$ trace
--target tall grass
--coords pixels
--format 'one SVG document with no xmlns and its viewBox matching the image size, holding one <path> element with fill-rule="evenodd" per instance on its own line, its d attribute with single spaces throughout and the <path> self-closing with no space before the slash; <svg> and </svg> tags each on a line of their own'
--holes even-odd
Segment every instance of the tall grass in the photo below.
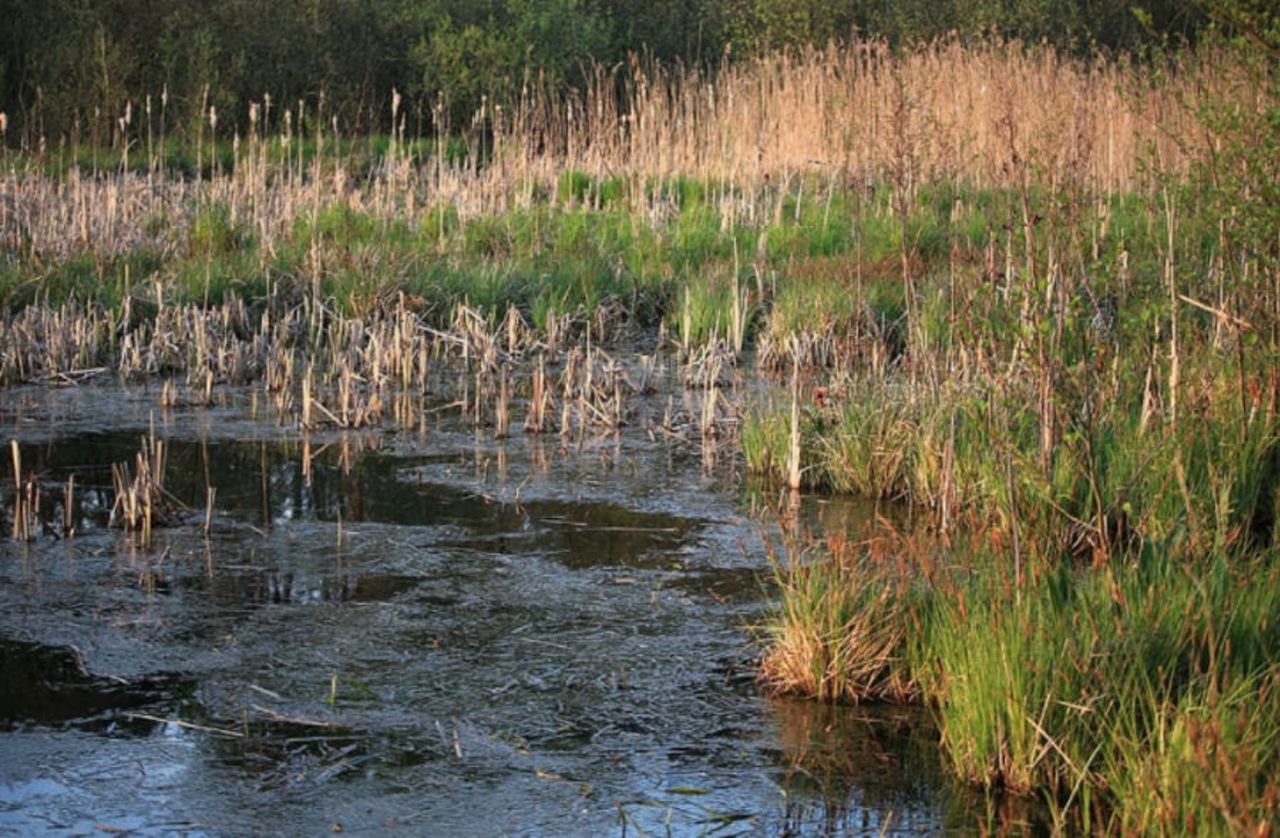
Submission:
<svg viewBox="0 0 1280 838">
<path fill-rule="evenodd" d="M 875 42 L 769 56 L 735 65 L 712 77 L 644 65 L 597 71 L 594 83 L 578 95 L 553 99 L 533 87 L 501 113 L 489 109 L 456 139 L 343 138 L 321 121 L 284 118 L 275 136 L 253 131 L 235 143 L 204 129 L 192 158 L 164 137 L 124 162 L 118 152 L 48 139 L 42 148 L 5 159 L 0 235 L 24 275 L 88 255 L 97 269 L 136 252 L 219 256 L 218 248 L 252 254 L 235 272 L 325 278 L 334 270 L 326 249 L 345 254 L 353 241 L 392 239 L 397 248 L 427 253 L 442 240 L 458 235 L 470 243 L 456 250 L 502 261 L 505 256 L 558 253 L 563 259 L 569 241 L 550 239 L 541 222 L 551 206 L 558 236 L 574 218 L 592 245 L 605 244 L 587 282 L 604 281 L 623 267 L 638 287 L 712 263 L 751 265 L 764 228 L 770 260 L 779 268 L 797 259 L 837 256 L 853 251 L 869 266 L 907 252 L 929 255 L 942 245 L 938 220 L 992 219 L 990 208 L 953 199 L 952 189 L 1018 189 L 1050 172 L 1049 184 L 1074 184 L 1108 197 L 1148 186 L 1142 161 L 1151 143 L 1164 172 L 1182 173 L 1212 136 L 1192 129 L 1195 113 L 1178 103 L 1214 95 L 1233 58 L 1211 50 L 1182 55 L 1155 72 L 1120 61 L 1077 62 L 1046 47 L 996 43 L 973 47 L 949 41 L 896 53 Z M 394 282 L 417 273 L 418 264 L 396 262 L 387 273 Z M 346 231 L 330 226 L 345 214 L 365 221 Z M 654 252 L 668 253 L 665 265 L 649 262 Z"/>
<path fill-rule="evenodd" d="M 765 628 L 770 640 L 760 675 L 767 688 L 800 692 L 831 700 L 913 700 L 920 696 L 932 709 L 947 759 L 957 775 L 988 790 L 1043 794 L 1063 828 L 1194 834 L 1266 831 L 1280 793 L 1275 771 L 1280 755 L 1280 716 L 1275 709 L 1275 689 L 1280 685 L 1279 556 L 1227 554 L 1198 562 L 1157 548 L 1099 574 L 1068 563 L 1038 568 L 1020 585 L 1011 558 L 975 534 L 949 548 L 923 536 L 896 541 L 887 562 L 883 546 L 794 543 L 792 553 L 774 563 L 782 604 Z"/>
<path fill-rule="evenodd" d="M 1197 410 L 1157 429 L 1138 369 L 1110 396 L 1093 392 L 1072 398 L 1073 375 L 1064 372 L 1055 412 L 1060 423 L 1048 452 L 1042 450 L 1040 413 L 1033 381 L 914 387 L 905 379 L 879 378 L 845 386 L 837 406 L 803 412 L 801 437 L 809 484 L 870 497 L 903 500 L 932 509 L 943 524 L 962 515 L 1019 536 L 1025 549 L 1048 558 L 1069 555 L 1100 561 L 1150 545 L 1179 544 L 1181 549 L 1213 553 L 1274 543 L 1276 490 L 1280 477 L 1280 417 L 1259 388 L 1256 404 L 1246 388 L 1243 405 L 1229 364 L 1204 354 L 1182 368 L 1183 379 L 1197 395 Z M 748 468 L 775 474 L 788 446 L 779 429 L 787 417 L 784 407 L 765 408 L 748 413 L 744 436 Z"/>
<path fill-rule="evenodd" d="M 897 53 L 876 41 L 766 55 L 709 77 L 699 70 L 669 71 L 639 63 L 612 71 L 600 68 L 573 108 L 557 107 L 532 90 L 495 143 L 500 169 L 525 178 L 544 167 L 571 168 L 596 176 L 608 171 L 672 177 L 694 174 L 758 181 L 770 173 L 782 188 L 794 187 L 797 176 L 820 168 L 877 183 L 898 178 L 915 189 L 944 177 L 1007 186 L 1021 183 L 1019 167 L 1008 165 L 1011 150 L 1045 170 L 1086 179 L 1108 191 L 1125 188 L 1137 181 L 1142 146 L 1155 141 L 1158 155 L 1172 167 L 1186 166 L 1189 149 L 1155 129 L 1175 111 L 1179 90 L 1222 88 L 1216 66 L 1225 56 L 1206 53 L 1181 57 L 1168 67 L 1172 85 L 1137 85 L 1145 72 L 1125 62 L 1071 60 L 1050 48 L 1011 42 L 974 47 L 948 39 Z M 612 94 L 620 85 L 626 92 L 620 101 Z"/>
<path fill-rule="evenodd" d="M 797 692 L 827 701 L 908 700 L 915 695 L 915 685 L 899 658 L 903 653 L 906 626 L 904 590 L 894 590 L 890 576 L 875 562 L 850 549 L 828 556 L 826 563 L 792 540 L 782 555 L 770 552 L 773 576 L 781 592 L 780 605 L 764 628 L 772 641 L 758 675 L 766 688 L 779 692 Z"/>
</svg>

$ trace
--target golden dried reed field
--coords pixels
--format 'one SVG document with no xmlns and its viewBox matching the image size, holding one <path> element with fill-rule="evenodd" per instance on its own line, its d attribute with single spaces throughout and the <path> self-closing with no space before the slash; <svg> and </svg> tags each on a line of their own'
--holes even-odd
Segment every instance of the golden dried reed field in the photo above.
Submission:
<svg viewBox="0 0 1280 838">
<path fill-rule="evenodd" d="M 304 132 L 302 117 L 280 107 L 271 126 L 255 103 L 246 136 L 229 136 L 212 112 L 196 142 L 200 158 L 193 178 L 167 173 L 153 149 L 152 114 L 131 114 L 147 137 L 134 152 L 135 161 L 147 148 L 148 169 L 113 167 L 94 173 L 49 165 L 66 154 L 85 153 L 49 138 L 41 155 L 11 155 L 1 177 L 0 241 L 16 253 L 48 261 L 87 251 L 103 258 L 145 246 L 167 251 L 177 247 L 196 207 L 218 203 L 256 232 L 266 254 L 300 214 L 334 204 L 415 225 L 432 209 L 448 206 L 464 220 L 529 205 L 550 192 L 566 171 L 642 184 L 690 177 L 721 184 L 712 197 L 725 225 L 766 221 L 781 209 L 776 197 L 817 174 L 830 188 L 889 186 L 906 202 L 919 187 L 938 180 L 986 188 L 1072 183 L 1103 195 L 1142 188 L 1150 171 L 1180 174 L 1215 140 L 1196 118 L 1196 104 L 1209 99 L 1260 112 L 1268 99 L 1228 53 L 1209 50 L 1184 54 L 1157 67 L 1120 60 L 1070 58 L 1049 47 L 997 42 L 974 46 L 948 40 L 896 53 L 877 41 L 782 52 L 728 66 L 716 75 L 641 63 L 596 69 L 588 89 L 565 96 L 542 94 L 534 80 L 507 106 L 487 103 L 460 132 L 467 153 L 450 155 L 443 122 L 432 153 L 411 156 L 402 127 L 376 167 L 354 167 L 334 124 L 313 114 Z M 217 142 L 232 144 L 232 166 L 210 163 Z M 629 189 L 633 202 L 647 190 Z"/>
</svg>

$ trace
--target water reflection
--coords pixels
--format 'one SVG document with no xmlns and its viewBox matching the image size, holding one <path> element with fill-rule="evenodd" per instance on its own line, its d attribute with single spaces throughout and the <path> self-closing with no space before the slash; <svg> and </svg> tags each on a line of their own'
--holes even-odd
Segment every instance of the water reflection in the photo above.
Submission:
<svg viewBox="0 0 1280 838">
<path fill-rule="evenodd" d="M 171 812 L 180 804 L 193 820 L 251 832 L 284 821 L 314 834 L 332 826 L 377 831 L 393 821 L 448 834 L 661 832 L 798 833 L 937 831 L 973 817 L 941 773 L 930 731 L 919 716 L 759 698 L 751 683 L 751 643 L 743 627 L 760 621 L 766 568 L 758 525 L 743 512 L 753 504 L 697 455 L 631 435 L 580 448 L 551 439 L 494 440 L 467 429 L 436 429 L 431 438 L 344 434 L 313 438 L 220 440 L 177 419 L 169 429 L 167 491 L 199 510 L 209 488 L 217 489 L 217 517 L 206 539 L 200 513 L 158 534 L 150 552 L 105 529 L 111 501 L 109 465 L 129 459 L 138 448 L 138 433 L 95 430 L 22 446 L 23 461 L 49 486 L 76 477 L 76 539 L 0 545 L 0 632 L 55 637 L 88 649 L 94 688 L 158 671 L 183 671 L 193 690 L 148 692 L 138 698 L 148 715 L 169 721 L 139 731 L 126 749 L 115 740 L 19 737 L 3 740 L 15 790 L 77 781 L 72 765 L 97 764 L 108 751 L 159 766 L 176 741 L 185 747 L 170 791 L 119 783 L 110 794 L 97 784 L 73 798 L 17 794 L 15 823 L 80 823 L 96 806 L 145 833 L 164 826 L 139 812 Z M 834 532 L 860 528 L 882 509 L 809 497 L 789 512 L 801 526 Z M 93 711 L 116 723 L 123 707 L 108 703 Z M 17 668 L 11 681 L 25 685 L 40 676 Z M 59 518 L 55 491 L 41 515 Z M 53 767 L 42 759 L 52 748 L 62 755 Z"/>
<path fill-rule="evenodd" d="M 769 700 L 769 710 L 779 732 L 780 784 L 785 792 L 783 820 L 788 832 L 816 831 L 827 834 L 931 831 L 937 827 L 937 805 L 943 801 L 934 797 L 929 790 L 947 787 L 939 765 L 936 746 L 926 738 L 927 721 L 917 710 L 885 707 L 863 708 L 779 698 Z"/>
</svg>

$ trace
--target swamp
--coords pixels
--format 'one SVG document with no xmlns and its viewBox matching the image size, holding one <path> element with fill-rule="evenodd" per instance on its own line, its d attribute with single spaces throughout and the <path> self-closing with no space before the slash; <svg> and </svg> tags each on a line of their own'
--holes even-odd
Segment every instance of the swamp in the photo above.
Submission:
<svg viewBox="0 0 1280 838">
<path fill-rule="evenodd" d="M 525 75 L 472 98 L 413 86 L 377 90 L 378 105 L 335 96 L 153 92 L 108 99 L 108 29 L 102 28 L 95 112 L 61 113 L 0 83 L 0 155 L 0 831 L 21 834 L 1040 834 L 1273 835 L 1280 819 L 1280 18 L 1268 5 L 1242 1 L 1198 8 L 1196 38 L 1121 52 L 961 33 L 894 42 L 868 35 L 767 43 L 710 64 L 648 53 Z"/>
</svg>

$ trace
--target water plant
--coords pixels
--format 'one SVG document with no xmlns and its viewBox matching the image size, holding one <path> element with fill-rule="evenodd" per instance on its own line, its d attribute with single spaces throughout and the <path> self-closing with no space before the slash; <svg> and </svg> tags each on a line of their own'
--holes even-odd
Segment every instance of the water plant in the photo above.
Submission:
<svg viewBox="0 0 1280 838">
<path fill-rule="evenodd" d="M 128 463 L 112 464 L 112 477 L 115 499 L 110 518 L 111 525 L 120 527 L 137 536 L 143 546 L 150 547 L 154 527 L 170 523 L 185 507 L 165 490 L 166 449 L 164 440 L 156 438 L 154 425 L 149 434 L 142 438 L 140 450 L 136 453 L 132 470 Z"/>
</svg>

